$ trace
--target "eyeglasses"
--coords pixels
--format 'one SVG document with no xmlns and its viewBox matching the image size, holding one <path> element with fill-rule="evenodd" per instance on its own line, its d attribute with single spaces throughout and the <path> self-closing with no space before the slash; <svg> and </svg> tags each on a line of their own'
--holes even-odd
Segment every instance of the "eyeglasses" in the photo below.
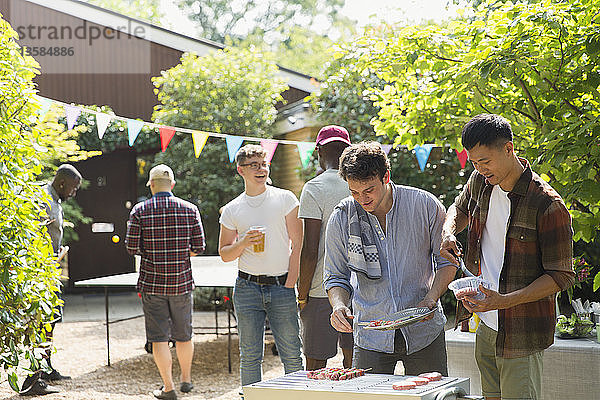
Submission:
<svg viewBox="0 0 600 400">
<path fill-rule="evenodd" d="M 250 162 L 252 163 L 240 164 L 239 165 L 239 166 L 246 167 L 246 166 L 250 167 L 251 170 L 258 170 L 262 167 L 263 168 L 267 168 L 271 165 L 270 164 L 269 162 L 261 162 L 263 163 L 255 162 Z"/>
</svg>

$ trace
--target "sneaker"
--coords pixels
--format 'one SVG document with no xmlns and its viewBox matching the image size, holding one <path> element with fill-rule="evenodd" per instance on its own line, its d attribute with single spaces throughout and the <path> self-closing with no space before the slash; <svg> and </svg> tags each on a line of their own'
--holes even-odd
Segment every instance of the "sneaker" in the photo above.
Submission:
<svg viewBox="0 0 600 400">
<path fill-rule="evenodd" d="M 192 383 L 190 382 L 181 382 L 180 387 L 180 391 L 184 393 L 189 393 L 194 387 Z"/>
<path fill-rule="evenodd" d="M 153 396 L 158 399 L 169 400 L 177 400 L 177 396 L 175 390 L 173 390 L 166 392 L 162 389 L 165 387 L 161 387 L 161 389 L 155 390 L 152 393 Z"/>
<path fill-rule="evenodd" d="M 40 376 L 40 378 L 46 381 L 72 380 L 70 379 L 73 379 L 69 376 L 66 376 L 59 373 L 56 369 L 52 369 L 51 373 L 42 372 Z"/>
<path fill-rule="evenodd" d="M 28 388 L 21 391 L 19 394 L 23 396 L 39 396 L 54 393 L 58 393 L 60 389 L 47 384 L 44 380 L 38 379 Z"/>
</svg>

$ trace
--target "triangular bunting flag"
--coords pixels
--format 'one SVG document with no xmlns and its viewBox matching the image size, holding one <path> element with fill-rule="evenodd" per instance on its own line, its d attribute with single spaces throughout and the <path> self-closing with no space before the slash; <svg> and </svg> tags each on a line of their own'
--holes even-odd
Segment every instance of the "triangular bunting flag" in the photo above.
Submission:
<svg viewBox="0 0 600 400">
<path fill-rule="evenodd" d="M 96 116 L 97 130 L 98 135 L 99 139 L 102 139 L 112 117 L 110 115 L 102 113 L 96 113 L 95 116 Z"/>
<path fill-rule="evenodd" d="M 162 152 L 164 152 L 175 133 L 176 132 L 174 128 L 168 127 L 160 127 L 159 130 L 161 145 Z"/>
<path fill-rule="evenodd" d="M 65 105 L 64 108 L 67 122 L 67 126 L 68 130 L 74 129 L 73 128 L 77 119 L 81 113 L 81 109 L 79 107 L 70 105 Z"/>
<path fill-rule="evenodd" d="M 468 159 L 468 157 L 466 149 L 464 149 L 460 152 L 457 152 L 459 151 L 455 149 L 455 151 L 459 160 L 462 169 L 463 168 L 464 170 L 467 161 Z"/>
<path fill-rule="evenodd" d="M 36 98 L 40 106 L 40 107 L 37 112 L 40 116 L 44 116 L 48 112 L 50 108 L 52 103 L 49 99 L 38 96 L 36 96 Z"/>
<path fill-rule="evenodd" d="M 308 164 L 309 164 L 311 156 L 315 149 L 315 143 L 313 142 L 300 142 L 298 143 L 297 144 L 298 150 L 303 168 L 307 168 Z"/>
<path fill-rule="evenodd" d="M 144 124 L 144 121 L 135 120 L 131 119 L 127 119 L 127 124 L 129 143 L 130 146 L 134 146 L 133 145 L 142 128 Z"/>
<path fill-rule="evenodd" d="M 392 145 L 388 144 L 382 144 L 381 146 L 383 151 L 384 151 L 387 156 L 392 148 Z"/>
<path fill-rule="evenodd" d="M 270 163 L 274 154 L 276 148 L 278 144 L 278 141 L 266 139 L 261 139 L 260 143 L 262 147 L 266 150 L 267 153 L 266 160 L 269 164 Z"/>
<path fill-rule="evenodd" d="M 423 171 L 425 167 L 430 154 L 431 150 L 434 146 L 434 144 L 425 144 L 422 146 L 418 146 L 420 145 L 415 146 L 414 151 L 421 171 Z"/>
<path fill-rule="evenodd" d="M 208 133 L 196 131 L 192 132 L 193 145 L 194 147 L 195 157 L 198 158 L 206 142 L 208 137 Z"/>
<path fill-rule="evenodd" d="M 243 142 L 243 138 L 241 138 L 237 136 L 227 135 L 226 138 L 226 143 L 230 162 L 234 162 L 236 153 L 237 153 Z"/>
</svg>

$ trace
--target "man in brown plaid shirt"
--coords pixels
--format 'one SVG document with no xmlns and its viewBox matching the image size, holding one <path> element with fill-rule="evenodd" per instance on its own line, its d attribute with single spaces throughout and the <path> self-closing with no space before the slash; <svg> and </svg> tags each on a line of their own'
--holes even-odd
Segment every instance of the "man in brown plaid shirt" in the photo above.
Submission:
<svg viewBox="0 0 600 400">
<path fill-rule="evenodd" d="M 555 309 L 555 294 L 573 285 L 575 277 L 572 267 L 572 230 L 570 214 L 558 193 L 532 170 L 528 162 L 515 154 L 510 123 L 500 115 L 484 114 L 475 117 L 465 125 L 462 134 L 462 142 L 475 169 L 464 188 L 448 211 L 442 234 L 441 255 L 458 265 L 455 255 L 461 255 L 455 235 L 468 226 L 468 247 L 465 259 L 467 268 L 491 283 L 491 289 L 479 288 L 487 296 L 482 301 L 466 296 L 459 305 L 457 312 L 457 322 L 466 319 L 474 312 L 480 317 L 482 322 L 477 329 L 475 355 L 481 376 L 483 394 L 488 399 L 541 399 L 541 383 L 543 351 L 552 344 L 556 318 Z"/>
</svg>

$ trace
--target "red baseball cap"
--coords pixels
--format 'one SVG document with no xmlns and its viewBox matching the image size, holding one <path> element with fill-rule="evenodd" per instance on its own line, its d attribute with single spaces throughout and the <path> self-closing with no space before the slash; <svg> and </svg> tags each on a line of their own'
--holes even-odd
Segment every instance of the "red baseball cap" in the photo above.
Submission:
<svg viewBox="0 0 600 400">
<path fill-rule="evenodd" d="M 345 143 L 349 145 L 351 144 L 349 134 L 347 130 L 343 127 L 335 125 L 329 125 L 321 128 L 317 136 L 316 141 L 316 145 L 323 145 L 333 141 L 340 141 Z"/>
</svg>

